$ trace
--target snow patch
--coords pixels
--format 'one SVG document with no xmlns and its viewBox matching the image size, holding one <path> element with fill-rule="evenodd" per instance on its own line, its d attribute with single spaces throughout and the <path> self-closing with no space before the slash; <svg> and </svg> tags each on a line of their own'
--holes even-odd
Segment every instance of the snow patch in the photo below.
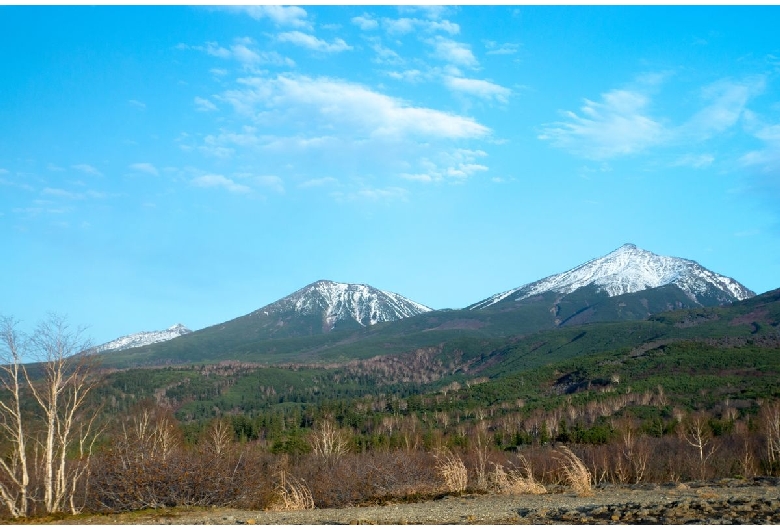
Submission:
<svg viewBox="0 0 780 530">
<path fill-rule="evenodd" d="M 513 295 L 517 301 L 547 292 L 554 292 L 568 294 L 582 287 L 594 285 L 611 297 L 666 285 L 675 285 L 682 289 L 693 301 L 697 301 L 697 296 L 718 291 L 722 294 L 723 301 L 741 300 L 754 296 L 753 292 L 731 278 L 717 274 L 706 269 L 694 261 L 680 258 L 661 256 L 639 248 L 632 244 L 626 244 L 605 256 L 597 258 L 563 273 L 550 276 L 535 282 L 497 294 L 469 307 L 469 309 L 481 309 L 489 307 Z"/>
</svg>

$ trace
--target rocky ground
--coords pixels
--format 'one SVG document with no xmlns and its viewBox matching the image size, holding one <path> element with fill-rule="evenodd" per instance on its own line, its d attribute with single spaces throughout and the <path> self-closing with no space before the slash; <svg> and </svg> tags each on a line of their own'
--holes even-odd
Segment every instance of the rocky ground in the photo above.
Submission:
<svg viewBox="0 0 780 530">
<path fill-rule="evenodd" d="M 751 480 L 734 479 L 683 484 L 639 485 L 630 487 L 609 485 L 595 488 L 592 496 L 578 496 L 561 488 L 552 488 L 552 493 L 540 495 L 473 495 L 447 496 L 440 499 L 418 503 L 336 509 L 320 509 L 292 512 L 270 512 L 246 511 L 222 508 L 177 508 L 113 515 L 83 515 L 48 521 L 36 520 L 30 522 L 38 524 L 367 524 L 780 524 L 780 478 L 759 477 Z"/>
</svg>

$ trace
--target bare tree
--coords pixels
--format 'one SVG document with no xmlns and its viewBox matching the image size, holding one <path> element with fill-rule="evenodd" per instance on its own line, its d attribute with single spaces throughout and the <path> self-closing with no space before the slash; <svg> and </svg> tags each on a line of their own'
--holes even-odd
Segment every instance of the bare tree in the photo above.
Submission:
<svg viewBox="0 0 780 530">
<path fill-rule="evenodd" d="M 13 518 L 27 515 L 29 507 L 29 495 L 30 479 L 28 467 L 25 424 L 22 417 L 21 406 L 22 394 L 20 337 L 16 329 L 16 322 L 9 317 L 1 317 L 0 322 L 0 333 L 2 340 L 0 355 L 0 386 L 7 396 L 0 400 L 0 427 L 10 446 L 5 458 L 0 459 L 0 472 L 2 476 L 0 483 L 0 496 Z"/>
<path fill-rule="evenodd" d="M 700 414 L 692 418 L 688 424 L 683 434 L 685 441 L 697 451 L 700 465 L 700 478 L 704 480 L 706 473 L 706 468 L 708 460 L 713 456 L 717 448 L 713 442 L 705 420 Z"/>
<path fill-rule="evenodd" d="M 766 439 L 768 460 L 771 467 L 777 466 L 780 461 L 780 402 L 764 403 L 761 409 L 761 416 L 764 424 Z"/>
<path fill-rule="evenodd" d="M 312 432 L 310 440 L 314 454 L 322 457 L 329 461 L 337 459 L 348 452 L 349 444 L 347 436 L 336 428 L 331 420 L 325 420 Z"/>
<path fill-rule="evenodd" d="M 0 464 L 5 480 L 0 494 L 14 517 L 28 515 L 32 501 L 30 478 L 31 465 L 36 464 L 42 481 L 44 510 L 49 513 L 65 511 L 67 506 L 73 514 L 79 511 L 76 501 L 77 490 L 89 471 L 89 461 L 97 434 L 94 424 L 96 413 L 85 415 L 85 399 L 94 386 L 92 358 L 80 354 L 88 350 L 89 344 L 82 339 L 83 330 L 72 331 L 63 317 L 52 315 L 38 326 L 32 336 L 27 338 L 17 330 L 17 322 L 9 318 L 2 318 L 1 332 L 3 340 L 2 379 L 0 383 L 9 397 L 0 403 L 0 427 L 5 433 L 11 448 L 10 457 Z M 42 429 L 36 429 L 40 421 L 23 413 L 22 402 L 26 397 L 37 406 L 42 420 Z M 27 353 L 37 358 L 39 362 L 32 374 L 22 362 Z M 35 459 L 30 457 L 28 444 L 35 441 Z M 79 458 L 67 458 L 74 450 Z"/>
</svg>

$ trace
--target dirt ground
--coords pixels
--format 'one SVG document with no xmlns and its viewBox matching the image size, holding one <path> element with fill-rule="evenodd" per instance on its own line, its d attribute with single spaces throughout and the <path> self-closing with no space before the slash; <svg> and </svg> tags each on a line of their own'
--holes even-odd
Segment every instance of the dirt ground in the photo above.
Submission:
<svg viewBox="0 0 780 530">
<path fill-rule="evenodd" d="M 123 514 L 69 516 L 56 520 L 35 519 L 27 522 L 35 524 L 77 524 L 81 525 L 156 524 L 216 525 L 223 524 L 558 524 L 780 524 L 780 478 L 759 477 L 754 479 L 731 479 L 714 482 L 629 486 L 605 486 L 595 488 L 592 496 L 580 496 L 557 487 L 551 493 L 536 495 L 467 494 L 446 496 L 440 499 L 416 503 L 334 509 L 318 509 L 290 512 L 245 511 L 226 508 L 170 508 Z"/>
</svg>

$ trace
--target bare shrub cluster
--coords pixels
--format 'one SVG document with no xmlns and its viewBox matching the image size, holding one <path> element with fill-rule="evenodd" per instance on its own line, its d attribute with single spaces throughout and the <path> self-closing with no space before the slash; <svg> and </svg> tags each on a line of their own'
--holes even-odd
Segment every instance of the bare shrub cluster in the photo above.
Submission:
<svg viewBox="0 0 780 530">
<path fill-rule="evenodd" d="M 587 496 L 592 495 L 592 475 L 582 460 L 578 457 L 567 447 L 561 446 L 557 451 L 560 455 L 559 459 L 562 466 L 562 472 L 566 481 L 578 495 Z"/>
<path fill-rule="evenodd" d="M 459 493 L 466 490 L 468 483 L 468 472 L 466 467 L 461 458 L 449 450 L 445 449 L 436 454 L 436 469 L 443 482 L 443 489 L 447 492 L 455 492 Z"/>
<path fill-rule="evenodd" d="M 516 467 L 510 468 L 506 468 L 500 464 L 494 463 L 494 469 L 490 476 L 489 481 L 494 492 L 506 494 L 542 494 L 547 493 L 547 489 L 539 482 L 534 477 L 531 469 L 530 464 L 526 458 L 520 455 L 520 460 L 522 469 Z"/>
</svg>

